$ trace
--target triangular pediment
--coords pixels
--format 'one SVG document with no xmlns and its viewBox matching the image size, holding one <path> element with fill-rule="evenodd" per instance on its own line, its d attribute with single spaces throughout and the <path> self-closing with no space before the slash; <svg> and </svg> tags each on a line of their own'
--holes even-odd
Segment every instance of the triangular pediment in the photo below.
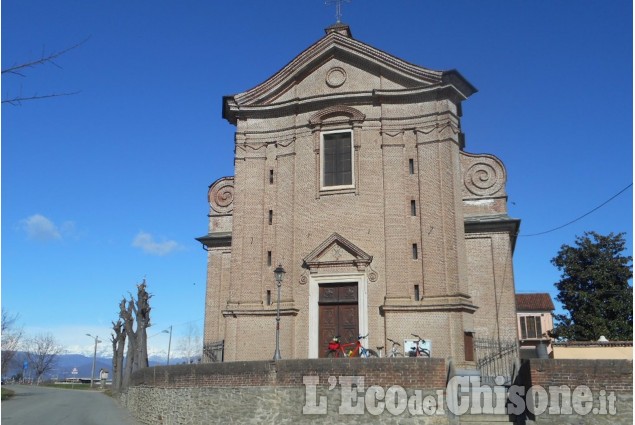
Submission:
<svg viewBox="0 0 635 425">
<path fill-rule="evenodd" d="M 347 239 L 337 233 L 333 234 L 313 250 L 304 260 L 305 265 L 310 269 L 322 267 L 354 266 L 361 271 L 371 263 L 373 257 Z"/>
<path fill-rule="evenodd" d="M 376 91 L 398 92 L 403 90 L 408 91 L 439 86 L 453 86 L 464 98 L 477 91 L 455 71 L 436 71 L 412 64 L 334 30 L 326 35 L 301 53 L 285 66 L 265 81 L 250 90 L 224 98 L 223 116 L 231 122 L 235 123 L 238 115 L 248 113 L 249 109 L 277 105 L 285 105 L 300 101 L 316 102 L 322 99 L 343 94 L 362 93 L 369 95 L 376 95 Z M 310 77 L 318 73 L 322 82 L 334 90 L 315 93 L 312 89 L 316 86 Z M 345 69 L 356 74 L 347 76 Z M 381 80 L 381 84 L 371 82 Z M 303 81 L 307 87 L 302 87 Z M 348 76 L 349 81 L 344 84 Z"/>
</svg>

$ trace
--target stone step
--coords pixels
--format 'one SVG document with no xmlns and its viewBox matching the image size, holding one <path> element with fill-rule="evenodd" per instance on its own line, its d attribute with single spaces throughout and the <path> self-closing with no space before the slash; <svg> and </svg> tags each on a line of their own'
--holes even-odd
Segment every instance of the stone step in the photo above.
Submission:
<svg viewBox="0 0 635 425">
<path fill-rule="evenodd" d="M 468 391 L 459 391 L 457 396 L 462 402 L 465 398 L 469 399 L 470 407 L 473 401 L 479 403 L 482 407 L 487 406 L 493 408 L 495 407 L 500 408 L 498 405 L 499 401 L 503 406 L 507 404 L 508 393 L 508 389 L 504 387 L 496 387 L 493 389 L 486 387 L 482 388 L 476 387 L 478 388 L 472 388 Z"/>
<path fill-rule="evenodd" d="M 459 397 L 469 397 L 470 409 L 473 401 L 480 403 L 482 408 L 493 408 L 495 405 L 499 410 L 498 401 L 502 402 L 505 407 L 508 395 L 506 387 L 473 387 L 468 391 L 460 391 L 458 394 Z M 469 409 L 466 413 L 457 417 L 459 423 L 464 423 L 472 425 L 515 424 L 515 416 L 502 413 L 493 413 L 471 414 Z"/>
</svg>

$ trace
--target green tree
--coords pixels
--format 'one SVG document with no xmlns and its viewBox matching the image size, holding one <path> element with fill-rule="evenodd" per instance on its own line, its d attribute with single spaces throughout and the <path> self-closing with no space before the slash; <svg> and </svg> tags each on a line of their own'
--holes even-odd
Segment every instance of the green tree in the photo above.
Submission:
<svg viewBox="0 0 635 425">
<path fill-rule="evenodd" d="M 553 334 L 560 339 L 587 341 L 596 340 L 603 336 L 611 340 L 632 340 L 633 324 L 633 289 L 629 282 L 632 276 L 632 257 L 622 255 L 625 248 L 624 233 L 603 235 L 591 231 L 576 237 L 575 246 L 562 245 L 557 255 L 551 261 L 562 273 L 560 281 L 555 284 L 559 292 L 556 298 L 569 314 L 555 314 L 556 324 Z"/>
</svg>

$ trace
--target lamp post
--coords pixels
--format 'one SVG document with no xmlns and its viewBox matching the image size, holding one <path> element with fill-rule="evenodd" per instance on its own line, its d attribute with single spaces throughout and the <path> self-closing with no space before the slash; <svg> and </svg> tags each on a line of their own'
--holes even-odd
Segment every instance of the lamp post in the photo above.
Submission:
<svg viewBox="0 0 635 425">
<path fill-rule="evenodd" d="M 162 333 L 169 333 L 169 341 L 167 359 L 167 364 L 169 367 L 170 355 L 171 345 L 172 329 L 172 325 L 170 325 L 169 330 L 163 330 Z"/>
<path fill-rule="evenodd" d="M 279 344 L 280 324 L 280 305 L 281 289 L 281 285 L 283 278 L 285 274 L 285 270 L 280 263 L 274 271 L 274 275 L 276 283 L 277 289 L 277 304 L 276 327 L 276 346 L 274 355 L 273 360 L 276 361 L 281 359 Z"/>
<path fill-rule="evenodd" d="M 94 353 L 92 366 L 91 379 L 91 383 L 90 387 L 93 388 L 94 378 L 95 367 L 96 361 L 96 356 L 97 344 L 103 342 L 99 340 L 98 341 L 98 336 L 94 336 L 94 337 L 90 334 L 87 333 L 86 336 L 89 336 L 90 338 L 94 338 Z"/>
</svg>

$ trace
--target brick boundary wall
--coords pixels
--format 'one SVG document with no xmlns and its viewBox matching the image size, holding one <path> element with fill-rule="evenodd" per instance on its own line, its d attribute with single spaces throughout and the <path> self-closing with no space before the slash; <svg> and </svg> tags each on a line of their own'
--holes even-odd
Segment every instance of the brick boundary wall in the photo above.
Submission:
<svg viewBox="0 0 635 425">
<path fill-rule="evenodd" d="M 491 414 L 484 417 L 452 416 L 446 407 L 432 414 L 412 413 L 410 402 L 414 397 L 446 397 L 447 365 L 445 359 L 404 358 L 383 359 L 313 359 L 219 363 L 209 364 L 161 366 L 144 369 L 133 374 L 129 388 L 120 395 L 120 401 L 143 424 L 160 425 L 210 424 L 231 422 L 256 425 L 275 424 L 311 424 L 337 421 L 341 425 L 365 423 L 447 425 L 479 420 L 483 423 L 508 419 L 506 415 L 493 418 Z M 586 384 L 594 393 L 594 406 L 598 406 L 598 392 L 615 392 L 617 413 L 609 415 L 551 414 L 550 409 L 536 416 L 527 411 L 516 419 L 525 424 L 570 425 L 591 424 L 598 425 L 633 424 L 632 360 L 574 360 L 532 359 L 523 362 L 516 384 L 527 388 L 538 385 L 544 387 L 566 385 L 571 388 Z M 374 385 L 385 390 L 397 385 L 406 391 L 409 404 L 405 411 L 395 414 L 387 408 L 379 415 L 364 407 L 356 414 L 342 412 L 342 405 L 350 405 L 351 395 L 344 396 L 341 377 L 364 377 L 363 385 L 365 390 Z M 321 414 L 304 413 L 304 407 L 324 400 L 325 409 Z M 312 383 L 318 382 L 310 396 L 302 378 L 306 376 L 313 376 Z M 364 391 L 358 393 L 363 405 Z M 377 401 L 365 401 L 376 407 Z M 337 387 L 334 378 L 339 378 Z"/>
<path fill-rule="evenodd" d="M 332 376 L 365 376 L 365 387 L 375 385 L 387 388 L 396 385 L 408 388 L 445 389 L 447 374 L 445 359 L 409 358 L 393 358 L 369 359 L 349 358 L 347 359 L 308 359 L 272 361 L 234 362 L 190 365 L 158 366 L 137 371 L 131 378 L 131 387 L 144 386 L 160 388 L 170 388 L 207 387 L 222 388 L 271 386 L 276 387 L 303 387 L 303 376 L 319 376 L 319 385 L 329 385 L 328 378 Z"/>
<path fill-rule="evenodd" d="M 607 404 L 606 398 L 601 402 L 602 395 L 607 396 L 615 396 L 614 406 L 615 410 L 610 414 L 596 414 L 592 411 L 584 415 L 574 414 L 557 414 L 558 407 L 563 405 L 557 399 L 549 401 L 549 408 L 544 412 L 538 415 L 527 412 L 524 418 L 527 424 L 564 425 L 580 425 L 587 424 L 600 425 L 633 424 L 633 360 L 598 360 L 576 359 L 531 359 L 523 361 L 517 384 L 524 386 L 526 390 L 533 386 L 539 386 L 548 391 L 550 387 L 556 387 L 567 386 L 571 391 L 580 386 L 587 386 L 591 391 L 593 400 L 592 404 L 593 410 Z M 557 413 L 550 412 L 554 405 Z"/>
<path fill-rule="evenodd" d="M 529 359 L 530 371 L 529 381 L 525 383 L 527 386 L 538 385 L 545 387 L 552 386 L 565 385 L 573 387 L 586 384 L 592 391 L 606 390 L 621 393 L 633 393 L 633 362 L 629 360 L 588 360 L 566 359 Z"/>
<path fill-rule="evenodd" d="M 378 386 L 386 390 L 396 385 L 404 388 L 410 396 L 418 392 L 420 397 L 442 393 L 446 385 L 447 371 L 445 360 L 420 358 L 353 359 L 314 359 L 217 363 L 209 364 L 162 366 L 143 369 L 133 374 L 129 388 L 120 395 L 120 402 L 143 424 L 152 425 L 223 424 L 227 422 L 258 425 L 275 424 L 310 424 L 336 420 L 341 425 L 378 422 L 392 424 L 419 423 L 421 416 L 413 416 L 407 411 L 394 415 L 387 410 L 378 416 L 363 409 L 364 393 L 357 393 L 354 404 L 362 407 L 362 411 L 355 414 L 342 413 L 341 407 L 352 403 L 341 391 L 342 377 L 364 377 L 363 388 Z M 431 425 L 449 425 L 447 415 L 426 416 L 425 423 Z M 304 376 L 319 377 L 310 397 L 303 381 Z M 325 411 L 318 414 L 305 413 L 303 407 L 308 404 L 325 406 Z"/>
</svg>

